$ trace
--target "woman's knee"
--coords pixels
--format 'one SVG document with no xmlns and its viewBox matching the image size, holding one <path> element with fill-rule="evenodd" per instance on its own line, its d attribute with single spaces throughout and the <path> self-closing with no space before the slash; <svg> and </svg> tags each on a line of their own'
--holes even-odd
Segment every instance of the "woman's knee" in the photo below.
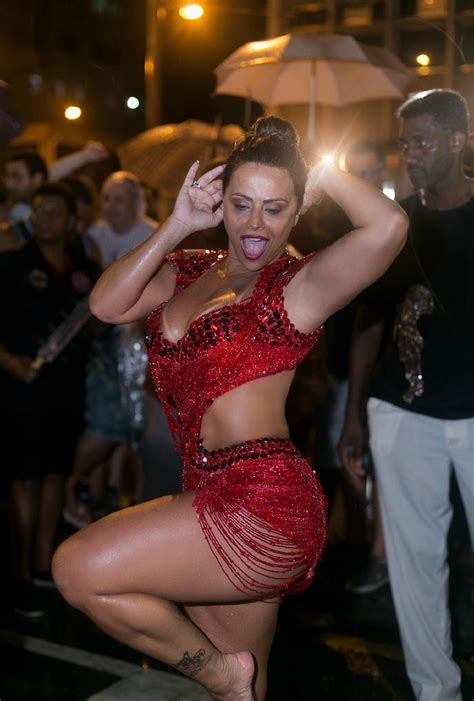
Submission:
<svg viewBox="0 0 474 701">
<path fill-rule="evenodd" d="M 79 534 L 70 538 L 61 544 L 54 554 L 52 562 L 52 572 L 54 581 L 62 596 L 73 606 L 80 608 L 84 608 L 87 602 L 96 592 L 96 581 L 93 552 L 90 546 Z"/>
</svg>

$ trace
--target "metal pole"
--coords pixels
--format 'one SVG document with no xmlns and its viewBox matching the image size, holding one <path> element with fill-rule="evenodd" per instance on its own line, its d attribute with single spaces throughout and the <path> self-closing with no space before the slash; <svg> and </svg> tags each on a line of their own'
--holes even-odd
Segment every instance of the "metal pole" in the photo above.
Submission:
<svg viewBox="0 0 474 701">
<path fill-rule="evenodd" d="M 284 34 L 287 28 L 286 11 L 286 0 L 267 0 L 266 7 L 266 25 L 265 32 L 266 38 L 272 38 Z"/>
<path fill-rule="evenodd" d="M 144 66 L 145 88 L 145 114 L 147 130 L 162 122 L 163 118 L 162 96 L 163 84 L 163 57 L 164 23 L 166 19 L 166 9 L 159 0 L 147 0 L 146 11 L 146 49 Z"/>
<path fill-rule="evenodd" d="M 316 91 L 317 87 L 316 74 L 316 63 L 314 60 L 311 64 L 310 87 L 310 95 L 308 113 L 308 118 L 306 144 L 308 146 L 312 146 L 315 140 L 316 112 Z"/>
<path fill-rule="evenodd" d="M 267 39 L 279 36 L 285 33 L 288 23 L 286 17 L 287 17 L 286 8 L 287 0 L 267 0 L 266 5 L 266 20 L 265 35 Z M 278 114 L 278 109 L 275 105 L 267 104 L 264 111 L 268 114 Z M 249 110 L 250 102 L 248 102 L 248 108 L 246 105 L 246 117 Z"/>
</svg>

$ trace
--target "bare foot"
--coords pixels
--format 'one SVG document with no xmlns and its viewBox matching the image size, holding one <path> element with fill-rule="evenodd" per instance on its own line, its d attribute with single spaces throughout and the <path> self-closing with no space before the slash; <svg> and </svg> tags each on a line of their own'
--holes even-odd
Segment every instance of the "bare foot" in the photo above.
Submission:
<svg viewBox="0 0 474 701">
<path fill-rule="evenodd" d="M 211 697 L 216 701 L 255 701 L 255 697 L 253 691 L 253 680 L 255 669 L 255 665 L 253 657 L 249 652 L 222 654 L 223 674 L 222 688 L 218 693 L 214 692 Z"/>
</svg>

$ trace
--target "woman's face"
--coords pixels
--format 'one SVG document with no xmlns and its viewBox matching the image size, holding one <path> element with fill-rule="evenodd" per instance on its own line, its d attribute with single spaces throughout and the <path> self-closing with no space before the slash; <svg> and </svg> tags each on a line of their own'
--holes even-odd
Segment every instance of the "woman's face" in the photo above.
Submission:
<svg viewBox="0 0 474 701">
<path fill-rule="evenodd" d="M 299 209 L 292 179 L 285 169 L 254 163 L 247 163 L 240 166 L 232 175 L 224 195 L 224 222 L 229 239 L 229 251 L 246 270 L 258 270 L 268 263 L 277 259 L 285 248 L 288 237 L 297 220 Z"/>
</svg>

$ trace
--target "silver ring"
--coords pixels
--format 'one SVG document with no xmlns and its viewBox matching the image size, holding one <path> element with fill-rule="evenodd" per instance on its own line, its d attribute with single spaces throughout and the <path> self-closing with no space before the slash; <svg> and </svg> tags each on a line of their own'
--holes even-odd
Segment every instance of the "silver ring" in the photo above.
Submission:
<svg viewBox="0 0 474 701">
<path fill-rule="evenodd" d="M 202 187 L 197 180 L 193 180 L 191 187 L 196 188 L 200 188 Z"/>
</svg>

